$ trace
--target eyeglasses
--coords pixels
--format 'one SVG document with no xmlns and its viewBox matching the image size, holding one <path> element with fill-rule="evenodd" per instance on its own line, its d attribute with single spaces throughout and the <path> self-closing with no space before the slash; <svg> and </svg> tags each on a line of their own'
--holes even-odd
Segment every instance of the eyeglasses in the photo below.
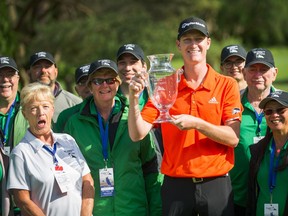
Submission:
<svg viewBox="0 0 288 216">
<path fill-rule="evenodd" d="M 86 86 L 88 78 L 84 77 L 80 79 L 81 80 L 77 82 L 76 85 L 81 86 Z"/>
<path fill-rule="evenodd" d="M 245 61 L 243 60 L 239 60 L 235 61 L 232 61 L 224 62 L 223 65 L 225 69 L 231 69 L 233 66 L 234 64 L 237 68 L 238 67 Z"/>
<path fill-rule="evenodd" d="M 104 82 L 109 85 L 111 85 L 115 83 L 116 82 L 116 78 L 110 78 L 104 79 L 100 78 L 96 78 L 92 80 L 92 84 L 93 83 L 96 85 L 100 85 L 104 83 Z"/>
<path fill-rule="evenodd" d="M 278 108 L 274 110 L 275 109 L 269 109 L 263 110 L 264 114 L 267 115 L 271 115 L 272 113 L 276 113 L 280 115 L 284 114 L 285 110 L 286 112 L 287 107 L 280 107 L 282 108 Z"/>
<path fill-rule="evenodd" d="M 15 76 L 16 75 L 18 75 L 18 72 L 16 71 L 8 71 L 4 72 L 0 72 L 0 78 L 5 78 L 3 77 L 10 78 L 11 78 Z"/>
<path fill-rule="evenodd" d="M 81 86 L 85 86 L 86 85 L 86 81 L 81 81 L 79 82 L 75 85 Z"/>
</svg>

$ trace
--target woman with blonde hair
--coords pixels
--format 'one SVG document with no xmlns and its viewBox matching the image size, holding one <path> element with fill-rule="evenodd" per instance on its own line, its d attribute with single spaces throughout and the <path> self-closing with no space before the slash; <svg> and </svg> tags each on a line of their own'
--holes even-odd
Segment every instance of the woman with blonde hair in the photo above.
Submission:
<svg viewBox="0 0 288 216">
<path fill-rule="evenodd" d="M 70 135 L 53 133 L 51 129 L 51 122 L 54 112 L 54 97 L 49 87 L 45 85 L 37 83 L 31 83 L 23 88 L 21 92 L 21 102 L 23 115 L 28 121 L 30 125 L 24 137 L 18 145 L 12 151 L 10 157 L 10 163 L 7 188 L 12 194 L 17 205 L 20 208 L 23 215 L 35 215 L 39 216 L 44 215 L 50 216 L 69 215 L 77 216 L 92 215 L 94 192 L 94 184 L 88 166 L 75 141 Z"/>
</svg>

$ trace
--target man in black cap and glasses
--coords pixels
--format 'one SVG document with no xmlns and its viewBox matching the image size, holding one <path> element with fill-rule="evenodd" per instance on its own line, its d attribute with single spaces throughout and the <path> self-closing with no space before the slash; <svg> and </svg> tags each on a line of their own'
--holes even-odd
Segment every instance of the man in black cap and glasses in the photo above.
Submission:
<svg viewBox="0 0 288 216">
<path fill-rule="evenodd" d="M 1 196 L 1 215 L 6 216 L 9 214 L 10 209 L 10 200 L 6 190 L 6 178 L 9 160 L 9 156 L 12 149 L 15 145 L 17 145 L 24 136 L 28 124 L 20 110 L 20 94 L 18 91 L 18 86 L 20 77 L 18 68 L 16 63 L 13 58 L 5 56 L 0 57 L 0 146 L 1 150 L 0 161 L 1 165 L 0 166 Z"/>
<path fill-rule="evenodd" d="M 239 88 L 240 92 L 247 87 L 247 84 L 244 78 L 242 70 L 243 70 L 245 63 L 246 56 L 247 52 L 246 51 L 242 46 L 237 44 L 232 44 L 234 45 L 229 45 L 224 47 L 221 52 L 221 63 L 220 68 L 223 74 L 229 76 L 233 78 L 237 81 Z"/>
<path fill-rule="evenodd" d="M 76 68 L 75 73 L 75 80 L 76 84 L 75 86 L 75 90 L 80 97 L 84 100 L 88 97 L 92 95 L 87 85 L 88 77 L 88 73 L 90 66 L 90 64 L 86 64 Z M 56 124 L 53 125 L 53 131 L 56 132 L 62 133 L 64 130 L 65 125 L 69 118 L 74 114 L 80 111 L 81 104 L 82 103 L 75 105 L 64 110 L 59 114 Z"/>
<path fill-rule="evenodd" d="M 277 76 L 278 70 L 275 65 L 273 56 L 270 50 L 263 48 L 254 48 L 247 53 L 245 65 L 243 71 L 244 78 L 247 83 L 247 88 L 245 88 L 241 95 L 241 102 L 243 106 L 242 121 L 240 127 L 240 132 L 241 130 L 238 146 L 234 149 L 235 159 L 235 164 L 233 168 L 230 172 L 231 179 L 234 196 L 234 207 L 236 216 L 240 216 L 245 215 L 247 200 L 247 193 L 249 163 L 251 156 L 249 149 L 249 146 L 256 143 L 264 137 L 266 132 L 267 126 L 262 109 L 259 106 L 261 100 L 267 97 L 271 92 L 275 92 L 277 90 L 272 85 Z"/>
<path fill-rule="evenodd" d="M 80 97 L 84 100 L 86 98 L 91 95 L 91 93 L 87 85 L 86 85 L 88 78 L 88 73 L 90 66 L 90 64 L 86 64 L 79 67 L 75 70 L 75 80 L 76 84 L 75 86 L 75 90 Z"/>
</svg>

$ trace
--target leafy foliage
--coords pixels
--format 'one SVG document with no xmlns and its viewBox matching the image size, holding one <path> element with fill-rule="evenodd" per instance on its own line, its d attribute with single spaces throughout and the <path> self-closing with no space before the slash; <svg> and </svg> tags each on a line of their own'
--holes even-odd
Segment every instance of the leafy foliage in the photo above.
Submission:
<svg viewBox="0 0 288 216">
<path fill-rule="evenodd" d="M 1 15 L 0 24 L 0 54 L 13 56 L 18 64 L 23 67 L 21 76 L 25 77 L 25 67 L 27 70 L 29 56 L 36 51 L 44 50 L 52 53 L 56 59 L 59 69 L 59 78 L 68 89 L 73 92 L 71 83 L 74 79 L 74 68 L 100 58 L 109 58 L 115 60 L 118 48 L 125 43 L 138 43 L 144 50 L 146 54 L 165 53 L 170 52 L 175 53 L 174 59 L 180 58 L 175 45 L 176 36 L 179 23 L 183 19 L 193 15 L 203 18 L 207 22 L 212 38 L 212 46 L 208 53 L 208 62 L 214 66 L 219 64 L 220 49 L 229 43 L 242 43 L 245 47 L 268 46 L 283 44 L 288 40 L 288 30 L 286 26 L 286 15 L 288 11 L 288 4 L 283 0 L 257 0 L 253 1 L 247 0 L 204 0 L 200 1 L 192 0 L 147 0 L 143 1 L 127 0 L 110 1 L 104 0 L 56 0 L 52 1 L 46 0 L 35 0 L 17 1 L 8 0 L 0 2 L 0 11 Z M 27 82 L 25 78 L 23 84 Z"/>
</svg>

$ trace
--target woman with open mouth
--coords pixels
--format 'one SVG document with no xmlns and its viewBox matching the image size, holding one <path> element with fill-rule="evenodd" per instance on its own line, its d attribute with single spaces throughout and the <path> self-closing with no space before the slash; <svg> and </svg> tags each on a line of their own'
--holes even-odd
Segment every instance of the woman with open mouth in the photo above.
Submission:
<svg viewBox="0 0 288 216">
<path fill-rule="evenodd" d="M 90 173 L 90 170 L 74 139 L 70 135 L 53 133 L 51 129 L 51 122 L 54 112 L 54 97 L 49 87 L 39 83 L 31 83 L 23 88 L 20 95 L 22 110 L 24 116 L 28 121 L 30 125 L 24 137 L 18 145 L 12 151 L 10 157 L 10 163 L 7 188 L 12 194 L 17 205 L 21 210 L 24 215 L 52 216 L 67 215 L 77 216 L 82 215 L 92 215 L 93 202 L 94 196 L 94 183 Z"/>
</svg>

